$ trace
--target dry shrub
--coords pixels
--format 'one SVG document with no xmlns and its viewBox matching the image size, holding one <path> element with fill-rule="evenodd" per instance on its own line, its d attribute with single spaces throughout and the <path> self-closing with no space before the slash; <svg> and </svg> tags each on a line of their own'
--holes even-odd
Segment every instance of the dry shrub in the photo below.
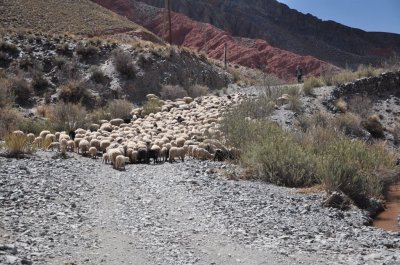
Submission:
<svg viewBox="0 0 400 265">
<path fill-rule="evenodd" d="M 373 105 L 372 101 L 369 97 L 356 95 L 349 99 L 348 109 L 352 112 L 358 114 L 362 119 L 367 118 L 372 109 Z"/>
<path fill-rule="evenodd" d="M 0 136 L 3 136 L 17 129 L 22 120 L 22 117 L 20 113 L 16 110 L 11 108 L 0 108 Z"/>
<path fill-rule="evenodd" d="M 111 117 L 110 113 L 103 109 L 97 109 L 93 111 L 89 114 L 89 119 L 90 123 L 99 124 L 101 120 L 110 120 L 111 118 Z"/>
<path fill-rule="evenodd" d="M 208 87 L 200 85 L 194 85 L 190 87 L 189 88 L 187 92 L 189 96 L 194 98 L 203 96 L 207 95 L 209 91 Z"/>
<path fill-rule="evenodd" d="M 0 43 L 0 51 L 9 54 L 11 56 L 17 56 L 20 52 L 18 48 L 15 44 L 9 42 L 3 41 L 1 42 Z"/>
<path fill-rule="evenodd" d="M 241 162 L 255 172 L 258 178 L 277 184 L 289 186 L 307 186 L 315 184 L 322 184 L 327 191 L 340 190 L 346 194 L 361 207 L 366 207 L 367 197 L 377 197 L 383 195 L 383 187 L 394 180 L 394 176 L 398 173 L 395 166 L 396 158 L 394 154 L 385 149 L 383 144 L 369 144 L 363 141 L 352 139 L 344 136 L 341 132 L 328 127 L 311 126 L 309 130 L 295 132 L 282 129 L 278 125 L 270 123 L 264 119 L 246 120 L 247 113 L 242 111 L 249 108 L 240 105 L 224 115 L 221 128 L 226 138 L 226 142 L 242 150 Z M 254 104 L 258 101 L 249 101 L 241 104 Z M 340 116 L 351 115 L 347 113 Z"/>
<path fill-rule="evenodd" d="M 91 70 L 91 77 L 90 77 L 95 83 L 102 84 L 106 84 L 109 80 L 109 79 L 99 67 L 93 67 Z"/>
<path fill-rule="evenodd" d="M 109 114 L 110 112 L 110 116 L 112 119 L 116 118 L 127 119 L 131 118 L 131 112 L 133 108 L 133 104 L 130 102 L 126 100 L 121 100 L 115 99 L 108 103 L 107 110 Z"/>
<path fill-rule="evenodd" d="M 135 75 L 135 69 L 131 55 L 127 52 L 120 49 L 114 51 L 113 58 L 116 70 L 122 75 L 128 78 L 133 78 Z"/>
<path fill-rule="evenodd" d="M 21 130 L 26 133 L 32 133 L 36 135 L 39 135 L 41 131 L 45 130 L 49 130 L 51 131 L 53 130 L 51 122 L 48 120 L 34 119 L 36 120 L 28 119 L 23 119 L 21 123 L 18 127 L 19 130 Z"/>
<path fill-rule="evenodd" d="M 357 137 L 362 137 L 366 134 L 363 130 L 361 124 L 361 118 L 355 114 L 351 113 L 347 113 L 337 116 L 335 120 L 334 118 L 333 124 L 338 130 L 342 132 L 346 135 Z"/>
<path fill-rule="evenodd" d="M 76 130 L 78 128 L 85 128 L 87 124 L 86 118 L 87 114 L 86 109 L 82 105 L 78 104 L 60 102 L 54 106 L 50 119 L 52 123 L 53 127 L 56 131 L 66 131 L 68 132 L 72 130 Z"/>
<path fill-rule="evenodd" d="M 12 94 L 11 87 L 11 83 L 9 80 L 5 79 L 0 79 L 0 108 L 4 108 L 10 106 L 14 103 L 14 98 Z"/>
<path fill-rule="evenodd" d="M 37 106 L 36 111 L 36 113 L 40 116 L 44 118 L 49 118 L 51 115 L 53 108 L 51 106 L 47 105 L 39 105 L 41 106 Z"/>
<path fill-rule="evenodd" d="M 96 106 L 96 100 L 89 92 L 87 88 L 90 84 L 86 83 L 87 82 L 70 81 L 60 87 L 59 99 L 67 103 L 73 103 L 75 104 L 80 103 L 84 105 L 85 107 L 92 108 Z"/>
<path fill-rule="evenodd" d="M 11 88 L 12 92 L 15 97 L 15 99 L 16 103 L 22 106 L 27 106 L 33 94 L 33 90 L 30 83 L 20 74 L 18 74 L 18 75 L 12 78 L 11 79 Z"/>
<path fill-rule="evenodd" d="M 323 82 L 320 78 L 314 77 L 308 77 L 304 82 L 303 87 L 303 91 L 305 95 L 313 95 L 314 89 L 314 88 L 321 87 L 325 84 Z"/>
<path fill-rule="evenodd" d="M 18 157 L 25 154 L 31 154 L 33 151 L 32 147 L 29 143 L 29 141 L 26 135 L 20 135 L 14 134 L 10 133 L 12 134 L 7 135 L 5 139 L 5 146 L 9 157 Z"/>
<path fill-rule="evenodd" d="M 380 121 L 380 119 L 378 115 L 374 114 L 370 116 L 369 116 L 367 120 L 362 121 L 362 125 L 370 134 L 371 132 L 371 136 L 375 138 L 383 138 L 385 137 L 384 132 L 385 129 L 384 128 Z"/>
<path fill-rule="evenodd" d="M 160 100 L 152 98 L 145 102 L 145 103 L 143 106 L 143 110 L 142 114 L 144 115 L 148 115 L 151 113 L 156 113 L 161 111 L 161 106 L 162 108 L 163 104 Z"/>
<path fill-rule="evenodd" d="M 76 52 L 83 60 L 90 60 L 97 59 L 98 56 L 100 51 L 99 48 L 96 47 L 90 44 L 89 45 L 81 43 L 80 43 L 77 45 Z"/>
<path fill-rule="evenodd" d="M 182 98 L 188 96 L 188 94 L 186 90 L 181 86 L 177 85 L 173 86 L 174 85 L 166 85 L 164 86 L 163 86 L 160 92 L 162 99 L 167 100 L 174 100 L 178 98 Z"/>
<path fill-rule="evenodd" d="M 289 109 L 295 112 L 302 112 L 303 110 L 303 103 L 300 98 L 300 96 L 296 95 L 289 95 L 288 102 L 288 109 Z"/>
<path fill-rule="evenodd" d="M 39 71 L 35 71 L 33 74 L 32 79 L 32 86 L 35 91 L 38 95 L 43 95 L 44 91 L 45 93 L 50 84 L 48 80 L 45 77 L 43 73 Z"/>
<path fill-rule="evenodd" d="M 340 112 L 345 113 L 347 112 L 348 106 L 346 102 L 341 98 L 339 98 L 335 103 L 336 108 L 340 111 Z"/>
</svg>

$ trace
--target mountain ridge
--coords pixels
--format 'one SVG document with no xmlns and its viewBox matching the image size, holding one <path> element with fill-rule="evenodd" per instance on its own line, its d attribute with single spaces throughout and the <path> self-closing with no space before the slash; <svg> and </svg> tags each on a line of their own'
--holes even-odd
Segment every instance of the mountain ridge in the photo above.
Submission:
<svg viewBox="0 0 400 265">
<path fill-rule="evenodd" d="M 302 55 L 310 55 L 341 67 L 350 66 L 356 66 L 360 64 L 378 64 L 395 53 L 400 53 L 400 35 L 392 33 L 369 32 L 345 26 L 333 21 L 324 21 L 310 14 L 304 14 L 274 0 L 233 0 L 229 1 L 217 0 L 210 1 L 198 0 L 176 0 L 171 3 L 173 11 L 184 14 L 195 20 L 209 23 L 228 32 L 233 36 L 264 39 L 273 46 Z M 138 0 L 157 7 L 163 7 L 164 0 Z"/>
</svg>

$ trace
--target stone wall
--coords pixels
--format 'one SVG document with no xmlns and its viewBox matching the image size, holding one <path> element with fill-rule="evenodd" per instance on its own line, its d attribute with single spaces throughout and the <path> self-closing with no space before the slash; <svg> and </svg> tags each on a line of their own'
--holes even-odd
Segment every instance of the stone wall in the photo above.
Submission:
<svg viewBox="0 0 400 265">
<path fill-rule="evenodd" d="M 340 98 L 346 99 L 350 96 L 359 95 L 363 95 L 375 98 L 380 98 L 387 97 L 391 95 L 398 97 L 400 97 L 400 70 L 395 72 L 390 72 L 381 74 L 377 76 L 359 79 L 354 82 L 344 84 L 337 87 L 333 90 L 331 94 L 323 103 L 329 110 L 336 112 L 335 101 Z"/>
</svg>

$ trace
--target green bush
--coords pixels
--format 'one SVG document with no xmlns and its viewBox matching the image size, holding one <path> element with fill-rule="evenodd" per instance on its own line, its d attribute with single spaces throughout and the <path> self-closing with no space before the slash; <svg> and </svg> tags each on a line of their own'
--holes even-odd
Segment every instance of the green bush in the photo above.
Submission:
<svg viewBox="0 0 400 265">
<path fill-rule="evenodd" d="M 19 124 L 18 129 L 26 133 L 32 133 L 36 135 L 39 135 L 41 131 L 46 130 L 54 131 L 52 124 L 49 120 L 39 120 L 25 119 Z"/>
<path fill-rule="evenodd" d="M 265 115 L 254 118 L 258 115 L 248 115 L 255 112 L 249 110 L 263 108 L 265 105 L 255 99 L 244 102 L 224 115 L 221 127 L 225 137 L 226 143 L 242 150 L 241 162 L 256 173 L 258 178 L 280 185 L 295 187 L 322 184 L 328 191 L 339 190 L 345 193 L 360 206 L 363 207 L 367 197 L 377 197 L 382 196 L 384 186 L 394 181 L 399 172 L 395 165 L 396 157 L 381 144 L 372 144 L 346 137 L 340 130 L 335 130 L 328 125 L 328 117 L 320 117 L 310 118 L 302 131 L 287 131 L 265 119 Z M 340 122 L 348 127 L 359 127 L 359 117 L 355 122 L 348 112 L 340 116 L 345 120 Z"/>
</svg>

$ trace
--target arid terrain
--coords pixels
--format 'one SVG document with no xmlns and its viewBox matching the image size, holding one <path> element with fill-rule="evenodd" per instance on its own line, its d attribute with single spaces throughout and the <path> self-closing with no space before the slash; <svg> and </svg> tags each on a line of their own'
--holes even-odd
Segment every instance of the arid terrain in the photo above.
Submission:
<svg viewBox="0 0 400 265">
<path fill-rule="evenodd" d="M 183 0 L 172 1 L 172 45 L 167 43 L 166 11 L 162 0 L 0 1 L 0 171 L 0 264 L 56 265 L 133 264 L 137 265 L 216 264 L 283 264 L 339 264 L 396 265 L 400 263 L 400 211 L 397 191 L 400 181 L 400 61 L 397 55 L 400 38 L 398 34 L 366 32 L 297 12 L 274 0 L 191 1 Z M 304 72 L 297 83 L 296 66 Z M 223 65 L 225 44 L 227 48 L 227 66 Z"/>
</svg>

